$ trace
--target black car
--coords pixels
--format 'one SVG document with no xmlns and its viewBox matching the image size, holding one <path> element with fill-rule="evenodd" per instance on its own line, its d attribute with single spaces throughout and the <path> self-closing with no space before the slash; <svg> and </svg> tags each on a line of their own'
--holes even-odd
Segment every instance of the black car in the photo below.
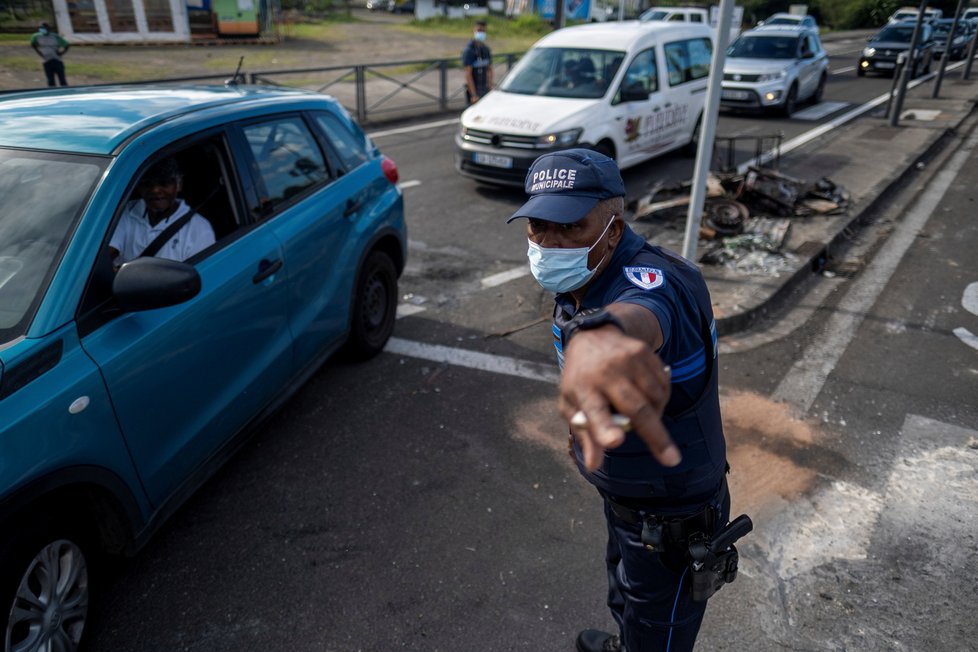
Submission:
<svg viewBox="0 0 978 652">
<path fill-rule="evenodd" d="M 934 23 L 933 35 L 934 39 L 934 56 L 940 58 L 947 50 L 950 60 L 960 60 L 965 58 L 969 44 L 974 34 L 974 26 L 970 21 L 960 20 L 955 28 L 953 37 L 949 39 L 954 19 L 942 19 Z"/>
<path fill-rule="evenodd" d="M 878 33 L 869 40 L 860 57 L 856 71 L 858 76 L 864 76 L 867 72 L 893 74 L 896 68 L 899 55 L 909 50 L 915 23 L 911 21 L 905 21 L 884 26 Z M 923 22 L 916 54 L 906 65 L 911 66 L 911 79 L 921 73 L 928 74 L 934 55 L 934 44 L 933 29 L 930 24 Z"/>
</svg>

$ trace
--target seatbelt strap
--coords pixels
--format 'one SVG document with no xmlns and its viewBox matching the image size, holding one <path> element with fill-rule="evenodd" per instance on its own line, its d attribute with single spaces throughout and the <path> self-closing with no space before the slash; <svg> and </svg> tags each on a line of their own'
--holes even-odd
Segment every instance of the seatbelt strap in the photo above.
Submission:
<svg viewBox="0 0 978 652">
<path fill-rule="evenodd" d="M 194 210 L 188 210 L 188 212 L 172 223 L 163 231 L 140 253 L 138 257 L 150 257 L 155 256 L 158 251 L 192 219 L 195 214 Z"/>
</svg>

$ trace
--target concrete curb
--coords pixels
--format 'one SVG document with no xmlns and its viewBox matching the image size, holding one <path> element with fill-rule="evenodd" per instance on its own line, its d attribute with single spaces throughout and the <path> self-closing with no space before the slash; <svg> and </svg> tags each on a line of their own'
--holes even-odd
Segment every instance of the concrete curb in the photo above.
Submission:
<svg viewBox="0 0 978 652">
<path fill-rule="evenodd" d="M 918 164 L 932 159 L 950 143 L 954 134 L 963 122 L 975 111 L 976 105 L 973 98 L 968 111 L 960 115 L 944 129 L 935 130 L 935 135 L 907 163 L 898 175 L 879 181 L 867 194 L 869 201 L 852 213 L 820 247 L 814 247 L 802 253 L 802 260 L 795 271 L 784 277 L 778 288 L 759 304 L 743 311 L 716 319 L 718 334 L 726 335 L 746 330 L 760 319 L 786 307 L 793 292 L 824 267 L 825 261 L 829 260 L 834 250 L 843 246 L 848 234 L 875 220 L 874 214 L 904 187 L 915 172 Z"/>
</svg>

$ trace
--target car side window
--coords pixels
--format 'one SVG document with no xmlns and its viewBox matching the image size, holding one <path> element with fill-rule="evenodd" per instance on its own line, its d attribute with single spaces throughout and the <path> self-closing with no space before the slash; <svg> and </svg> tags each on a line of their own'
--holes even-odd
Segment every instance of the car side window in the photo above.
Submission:
<svg viewBox="0 0 978 652">
<path fill-rule="evenodd" d="M 690 22 L 697 23 L 702 23 L 702 16 L 698 14 L 693 14 L 688 18 L 690 18 Z"/>
<path fill-rule="evenodd" d="M 670 22 L 685 22 L 685 15 L 678 13 L 677 14 L 673 14 L 669 19 Z"/>
<path fill-rule="evenodd" d="M 342 162 L 345 171 L 351 171 L 366 162 L 369 158 L 365 136 L 360 132 L 356 134 L 338 118 L 329 112 L 318 112 L 313 115 L 316 121 Z"/>
<path fill-rule="evenodd" d="M 220 131 L 192 139 L 153 154 L 140 166 L 116 212 L 101 248 L 78 311 L 80 332 L 86 334 L 112 318 L 112 284 L 115 270 L 121 265 L 139 257 L 150 255 L 195 264 L 234 238 L 244 225 L 240 195 L 231 157 L 224 132 Z"/>
<path fill-rule="evenodd" d="M 269 121 L 245 125 L 242 130 L 252 154 L 257 174 L 256 184 L 259 197 L 259 213 L 264 216 L 288 203 L 312 189 L 320 186 L 328 180 L 329 176 L 324 157 L 312 133 L 300 116 L 289 116 Z"/>
<path fill-rule="evenodd" d="M 675 86 L 708 76 L 712 52 L 712 46 L 709 39 L 704 38 L 700 39 L 691 39 L 669 43 L 664 46 L 668 72 L 668 78 L 670 86 Z"/>
<path fill-rule="evenodd" d="M 650 48 L 639 53 L 631 62 L 627 68 L 620 88 L 645 91 L 650 94 L 659 90 L 658 74 L 654 49 Z M 620 101 L 620 90 L 615 99 L 616 103 Z"/>
</svg>

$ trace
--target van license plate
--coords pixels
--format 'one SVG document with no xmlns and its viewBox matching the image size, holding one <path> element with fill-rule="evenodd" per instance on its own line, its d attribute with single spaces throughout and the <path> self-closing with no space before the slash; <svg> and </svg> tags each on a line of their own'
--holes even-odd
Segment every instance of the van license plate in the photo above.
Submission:
<svg viewBox="0 0 978 652">
<path fill-rule="evenodd" d="M 746 100 L 750 98 L 750 92 L 748 91 L 740 90 L 724 89 L 721 94 L 722 99 L 731 100 Z"/>
<path fill-rule="evenodd" d="M 513 159 L 507 156 L 495 155 L 477 152 L 472 156 L 475 163 L 488 166 L 509 169 L 513 167 Z"/>
</svg>

